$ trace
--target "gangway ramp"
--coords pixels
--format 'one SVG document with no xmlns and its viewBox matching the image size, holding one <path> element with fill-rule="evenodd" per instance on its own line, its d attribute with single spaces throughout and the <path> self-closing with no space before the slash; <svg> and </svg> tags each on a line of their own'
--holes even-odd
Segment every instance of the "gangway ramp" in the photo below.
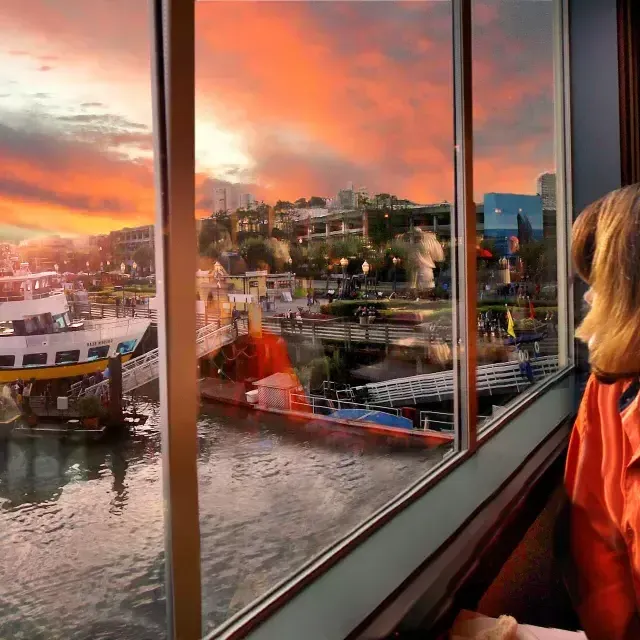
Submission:
<svg viewBox="0 0 640 640">
<path fill-rule="evenodd" d="M 241 320 L 234 324 L 228 324 L 223 326 L 217 321 L 198 330 L 196 336 L 196 354 L 199 359 L 235 341 L 237 337 L 248 333 L 246 321 Z M 159 374 L 159 350 L 156 348 L 131 360 L 122 366 L 122 387 L 123 393 L 128 393 L 157 378 Z M 88 395 L 102 396 L 109 393 L 109 379 L 79 391 L 79 396 Z"/>
<path fill-rule="evenodd" d="M 453 398 L 454 388 L 453 370 L 425 374 L 358 386 L 351 389 L 352 395 L 357 396 L 359 392 L 365 392 L 368 403 L 390 406 L 412 405 L 447 400 Z M 490 395 L 507 393 L 511 391 L 519 392 L 530 386 L 529 380 L 521 373 L 519 360 L 499 363 L 477 366 L 477 392 Z M 536 382 L 556 372 L 558 367 L 558 356 L 545 356 L 529 361 Z"/>
</svg>

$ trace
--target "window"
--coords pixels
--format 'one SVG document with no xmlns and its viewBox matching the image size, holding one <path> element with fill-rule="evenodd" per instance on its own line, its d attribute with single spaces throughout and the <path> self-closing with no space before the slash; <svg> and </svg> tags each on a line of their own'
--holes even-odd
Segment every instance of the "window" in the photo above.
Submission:
<svg viewBox="0 0 640 640">
<path fill-rule="evenodd" d="M 68 320 L 68 314 L 60 314 L 53 316 L 54 331 L 55 330 L 57 331 L 62 330 L 66 327 L 65 321 Z"/>
<path fill-rule="evenodd" d="M 192 26 L 187 2 L 149 2 L 152 11 L 170 5 L 173 25 L 156 15 L 152 46 L 168 43 L 164 58 L 155 50 L 153 84 L 148 80 L 145 6 L 117 0 L 94 14 L 91 3 L 77 2 L 70 31 L 35 55 L 65 59 L 64 74 L 50 60 L 39 99 L 31 58 L 15 54 L 7 68 L 29 113 L 44 113 L 42 129 L 13 113 L 7 115 L 32 184 L 11 192 L 53 194 L 46 210 L 33 197 L 11 236 L 30 226 L 38 233 L 38 252 L 47 253 L 42 224 L 65 246 L 63 272 L 76 273 L 107 260 L 106 272 L 133 262 L 141 224 L 159 194 L 155 230 L 160 305 L 148 334 L 136 334 L 147 319 L 120 318 L 114 301 L 155 292 L 155 285 L 102 286 L 73 311 L 118 336 L 125 400 L 147 419 L 135 437 L 91 443 L 91 448 L 11 445 L 0 459 L 0 527 L 7 533 L 2 555 L 10 558 L 27 526 L 47 558 L 12 574 L 18 603 L 0 635 L 24 635 L 26 619 L 59 637 L 112 634 L 125 609 L 129 636 L 293 638 L 344 638 L 432 557 L 547 439 L 574 408 L 566 241 L 571 196 L 567 188 L 563 0 L 423 0 L 407 3 L 319 2 L 198 2 Z M 38 33 L 27 38 L 23 4 L 15 2 L 6 18 L 17 34 L 8 52 L 43 41 Z M 65 240 L 69 235 L 102 234 L 107 226 L 112 233 L 92 243 Z M 72 385 L 105 391 L 96 373 Z M 88 348 L 89 361 L 108 357 L 109 345 Z M 25 355 L 24 367 L 46 364 L 46 354 Z M 77 350 L 56 353 L 56 362 L 80 361 Z M 86 42 L 87 25 L 101 24 L 98 40 Z M 65 335 L 37 336 L 63 349 Z M 27 498 L 34 514 L 14 515 Z M 28 255 L 27 232 L 15 250 Z M 149 84 L 155 94 L 152 137 Z M 16 336 L 34 329 L 15 322 Z M 50 527 L 37 524 L 45 506 Z M 152 143 L 161 151 L 152 170 Z M 57 589 L 32 589 L 55 581 Z"/>
<path fill-rule="evenodd" d="M 57 352 L 55 358 L 55 364 L 68 364 L 75 363 L 79 361 L 80 354 L 80 350 L 71 350 L 65 351 Z"/>
<path fill-rule="evenodd" d="M 198 261 L 209 266 L 200 277 L 202 286 L 220 269 L 225 272 L 219 297 L 209 302 L 208 312 L 225 323 L 233 309 L 248 316 L 238 319 L 239 335 L 229 334 L 229 344 L 205 356 L 201 385 L 207 401 L 200 415 L 201 425 L 224 425 L 213 451 L 204 435 L 198 461 L 202 568 L 202 600 L 206 628 L 210 631 L 362 522 L 457 448 L 453 334 L 455 233 L 451 223 L 454 203 L 454 125 L 451 2 L 406 3 L 197 3 L 196 156 L 211 179 L 199 183 L 201 228 L 197 239 Z M 237 562 L 233 578 L 223 582 L 213 567 L 222 545 L 229 545 Z M 219 402 L 230 394 L 261 412 L 242 415 Z M 237 24 L 271 25 L 257 30 L 249 41 L 237 39 Z M 209 154 L 212 134 L 224 141 L 224 162 Z M 252 304 L 279 283 L 273 303 L 263 302 L 259 320 Z M 278 562 L 254 551 L 267 540 Z M 230 278 L 243 294 L 230 301 Z M 242 335 L 259 325 L 262 335 L 251 339 Z M 222 522 L 234 534 L 230 538 L 218 528 Z M 236 174 L 248 176 L 238 185 Z"/>
<path fill-rule="evenodd" d="M 22 363 L 24 367 L 35 366 L 41 366 L 47 364 L 47 353 L 37 353 L 33 354 L 24 354 Z"/>
<path fill-rule="evenodd" d="M 88 349 L 88 360 L 92 360 L 104 358 L 108 357 L 109 351 L 109 345 L 102 345 L 104 346 L 92 347 Z"/>
<path fill-rule="evenodd" d="M 509 2 L 505 0 L 473 0 L 472 58 L 473 92 L 473 170 L 478 234 L 476 267 L 478 292 L 477 307 L 478 418 L 481 425 L 487 425 L 522 394 L 557 371 L 566 361 L 559 342 L 565 321 L 558 303 L 558 281 L 566 276 L 566 264 L 562 251 L 564 239 L 558 232 L 566 219 L 562 171 L 562 121 L 557 120 L 558 104 L 564 97 L 556 91 L 557 51 L 554 42 L 557 7 L 555 2 Z"/>
<path fill-rule="evenodd" d="M 130 340 L 119 343 L 115 351 L 120 354 L 127 354 L 133 352 L 136 344 L 136 340 Z"/>
<path fill-rule="evenodd" d="M 15 364 L 15 356 L 13 355 L 0 355 L 0 367 L 13 367 Z"/>
</svg>

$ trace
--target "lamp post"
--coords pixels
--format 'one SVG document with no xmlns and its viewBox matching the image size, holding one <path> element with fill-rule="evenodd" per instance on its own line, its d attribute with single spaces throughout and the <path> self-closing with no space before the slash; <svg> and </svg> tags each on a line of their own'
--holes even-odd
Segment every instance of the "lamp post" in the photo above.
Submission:
<svg viewBox="0 0 640 640">
<path fill-rule="evenodd" d="M 393 291 L 394 292 L 396 292 L 397 288 L 397 264 L 399 263 L 399 259 L 398 258 L 394 256 L 392 260 L 393 265 L 394 269 Z"/>
<path fill-rule="evenodd" d="M 365 277 L 364 276 L 365 294 L 365 299 L 368 299 L 367 284 L 367 278 L 370 268 L 370 267 L 369 263 L 365 260 L 362 265 L 362 269 Z"/>
<path fill-rule="evenodd" d="M 345 257 L 344 257 L 340 259 L 340 264 L 342 268 L 342 292 L 341 297 L 344 297 L 346 292 L 346 268 L 349 262 Z"/>
<path fill-rule="evenodd" d="M 122 276 L 123 275 L 124 276 L 126 270 L 126 266 L 124 262 L 121 262 L 120 268 Z M 124 308 L 125 292 L 124 283 L 124 279 L 123 277 L 122 292 L 122 298 L 123 306 Z"/>
</svg>

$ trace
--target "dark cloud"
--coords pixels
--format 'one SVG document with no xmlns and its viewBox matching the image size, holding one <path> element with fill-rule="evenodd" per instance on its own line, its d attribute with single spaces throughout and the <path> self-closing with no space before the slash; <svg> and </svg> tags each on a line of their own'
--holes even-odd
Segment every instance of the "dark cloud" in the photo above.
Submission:
<svg viewBox="0 0 640 640">
<path fill-rule="evenodd" d="M 103 103 L 99 102 L 83 102 L 85 103 L 81 103 L 81 107 L 86 108 L 103 108 L 107 106 Z"/>
<path fill-rule="evenodd" d="M 68 195 L 22 180 L 0 177 L 0 194 L 6 197 L 15 198 L 27 201 L 57 205 L 81 212 L 120 213 L 131 210 L 131 203 L 126 203 L 115 198 L 111 199 L 97 199 L 87 195 Z"/>
<path fill-rule="evenodd" d="M 51 97 L 52 96 L 48 93 L 37 93 L 33 94 L 33 97 L 39 99 L 47 99 Z"/>
<path fill-rule="evenodd" d="M 53 67 L 46 65 L 41 65 L 38 70 L 42 72 L 46 72 L 52 70 Z"/>
</svg>

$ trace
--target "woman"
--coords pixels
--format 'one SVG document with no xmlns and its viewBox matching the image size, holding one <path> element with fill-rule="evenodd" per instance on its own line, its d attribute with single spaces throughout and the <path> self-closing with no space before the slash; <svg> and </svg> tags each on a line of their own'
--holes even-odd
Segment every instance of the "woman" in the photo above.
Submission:
<svg viewBox="0 0 640 640">
<path fill-rule="evenodd" d="M 565 479 L 570 505 L 570 567 L 568 585 L 589 640 L 640 639 L 640 396 L 640 210 L 640 185 L 636 184 L 613 192 L 589 206 L 574 224 L 572 254 L 577 273 L 590 287 L 585 299 L 591 306 L 576 335 L 588 344 L 592 375 L 588 383 L 570 441 Z"/>
</svg>

